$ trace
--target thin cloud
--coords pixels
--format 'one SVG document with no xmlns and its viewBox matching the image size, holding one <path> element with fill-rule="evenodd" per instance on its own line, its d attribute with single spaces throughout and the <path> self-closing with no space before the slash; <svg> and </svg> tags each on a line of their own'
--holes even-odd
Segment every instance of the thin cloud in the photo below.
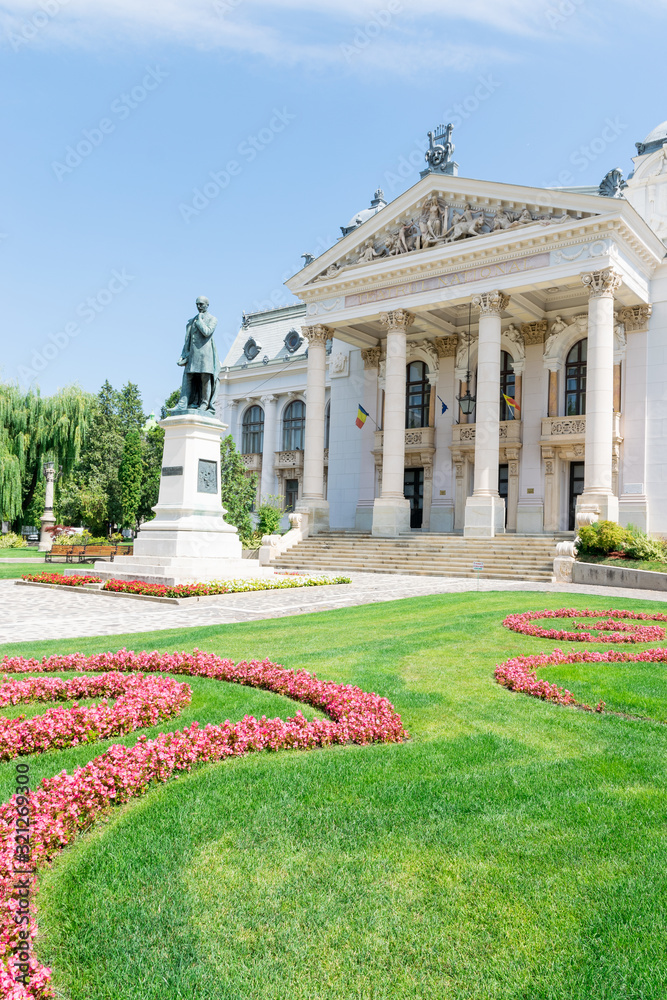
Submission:
<svg viewBox="0 0 667 1000">
<path fill-rule="evenodd" d="M 498 49 L 462 38 L 461 44 L 442 42 L 433 35 L 449 22 L 467 22 L 510 35 L 548 35 L 543 6 L 531 0 L 451 0 L 48 0 L 4 0 L 0 13 L 0 27 L 14 50 L 28 40 L 31 45 L 49 47 L 60 45 L 89 47 L 121 42 L 174 41 L 201 49 L 222 49 L 286 63 L 320 66 L 349 62 L 353 68 L 386 68 L 408 76 L 426 67 L 464 71 L 509 57 Z M 355 47 L 355 38 L 372 22 L 382 21 L 381 31 L 373 33 L 370 45 L 358 47 L 358 59 L 351 60 L 346 45 Z M 655 8 L 659 0 L 637 0 L 645 6 Z M 26 25 L 30 39 L 25 38 Z"/>
</svg>

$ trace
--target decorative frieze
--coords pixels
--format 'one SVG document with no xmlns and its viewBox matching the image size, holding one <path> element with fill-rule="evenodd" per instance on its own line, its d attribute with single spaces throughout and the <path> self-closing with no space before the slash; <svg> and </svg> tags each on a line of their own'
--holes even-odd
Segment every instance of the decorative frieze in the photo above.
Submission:
<svg viewBox="0 0 667 1000">
<path fill-rule="evenodd" d="M 588 272 L 581 275 L 582 282 L 587 288 L 591 297 L 597 297 L 606 296 L 613 297 L 615 291 L 620 285 L 623 277 L 611 268 L 604 268 L 606 269 L 596 271 Z"/>
<path fill-rule="evenodd" d="M 479 310 L 482 315 L 497 315 L 506 310 L 510 300 L 510 296 L 498 290 L 495 290 L 490 292 L 477 294 L 472 299 L 472 303 L 473 307 Z"/>
</svg>

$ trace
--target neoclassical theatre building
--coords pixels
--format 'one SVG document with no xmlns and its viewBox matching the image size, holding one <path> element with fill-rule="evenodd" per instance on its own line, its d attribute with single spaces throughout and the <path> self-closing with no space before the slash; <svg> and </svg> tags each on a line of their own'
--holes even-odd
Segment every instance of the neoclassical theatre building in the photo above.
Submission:
<svg viewBox="0 0 667 1000">
<path fill-rule="evenodd" d="M 307 513 L 310 533 L 328 528 L 355 529 L 386 537 L 414 530 L 492 537 L 505 531 L 527 534 L 564 532 L 596 517 L 636 524 L 656 534 L 667 535 L 667 324 L 667 121 L 636 145 L 633 171 L 625 182 L 619 170 L 610 170 L 598 188 L 542 189 L 459 177 L 448 125 L 431 135 L 426 167 L 416 184 L 388 205 L 379 190 L 369 208 L 355 215 L 338 242 L 286 282 L 300 304 L 246 317 L 220 373 L 219 411 L 243 452 L 248 469 L 259 472 L 261 494 L 280 494 L 288 507 Z"/>
</svg>

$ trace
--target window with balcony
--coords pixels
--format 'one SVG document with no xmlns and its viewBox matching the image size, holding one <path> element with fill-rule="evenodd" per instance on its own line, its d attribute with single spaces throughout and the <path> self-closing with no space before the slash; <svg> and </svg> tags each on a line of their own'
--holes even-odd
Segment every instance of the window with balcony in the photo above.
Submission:
<svg viewBox="0 0 667 1000">
<path fill-rule="evenodd" d="M 586 382 L 587 360 L 587 338 L 576 343 L 567 355 L 565 375 L 565 416 L 577 416 L 586 414 Z"/>
<path fill-rule="evenodd" d="M 406 380 L 406 428 L 420 428 L 429 426 L 429 415 L 431 388 L 427 378 L 427 366 L 423 361 L 411 362 L 407 367 Z"/>
<path fill-rule="evenodd" d="M 289 404 L 285 411 L 283 419 L 283 451 L 303 450 L 304 446 L 305 426 L 305 415 L 306 411 L 305 404 L 299 400 L 295 400 Z"/>
<path fill-rule="evenodd" d="M 264 413 L 262 408 L 257 405 L 253 405 L 244 413 L 242 424 L 242 454 L 262 454 L 263 448 Z"/>
<path fill-rule="evenodd" d="M 502 350 L 501 355 L 500 386 L 500 421 L 506 421 L 514 418 L 514 414 L 512 410 L 505 401 L 504 395 L 511 399 L 515 399 L 515 375 L 513 367 L 513 360 L 510 354 Z"/>
</svg>

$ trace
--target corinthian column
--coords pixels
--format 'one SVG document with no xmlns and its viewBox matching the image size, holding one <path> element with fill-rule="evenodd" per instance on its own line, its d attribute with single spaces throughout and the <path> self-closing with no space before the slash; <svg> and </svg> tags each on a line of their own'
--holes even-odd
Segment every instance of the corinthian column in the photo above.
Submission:
<svg viewBox="0 0 667 1000">
<path fill-rule="evenodd" d="M 401 308 L 381 315 L 381 325 L 387 329 L 386 352 L 382 485 L 380 497 L 374 501 L 372 535 L 395 536 L 410 529 L 410 505 L 404 494 L 405 447 L 406 375 L 406 332 L 414 321 L 414 316 Z"/>
<path fill-rule="evenodd" d="M 319 324 L 311 327 L 303 327 L 302 331 L 308 342 L 307 382 L 306 395 L 306 416 L 304 454 L 303 496 L 298 509 L 307 508 L 310 515 L 309 533 L 315 533 L 329 528 L 329 506 L 324 497 L 325 395 L 326 359 L 326 343 L 332 336 L 332 331 L 327 327 Z"/>
<path fill-rule="evenodd" d="M 477 381 L 476 390 L 474 484 L 473 495 L 467 498 L 465 514 L 464 537 L 492 537 L 505 531 L 505 503 L 498 493 L 500 390 L 501 315 L 509 303 L 509 296 L 496 290 L 474 296 L 471 303 L 480 313 L 479 328 Z"/>
<path fill-rule="evenodd" d="M 584 490 L 577 502 L 576 524 L 588 523 L 597 515 L 601 519 L 618 521 L 618 499 L 612 492 L 612 463 L 614 384 L 614 293 L 621 281 L 621 276 L 609 268 L 582 274 L 582 281 L 589 292 L 587 363 L 585 453 Z"/>
</svg>

